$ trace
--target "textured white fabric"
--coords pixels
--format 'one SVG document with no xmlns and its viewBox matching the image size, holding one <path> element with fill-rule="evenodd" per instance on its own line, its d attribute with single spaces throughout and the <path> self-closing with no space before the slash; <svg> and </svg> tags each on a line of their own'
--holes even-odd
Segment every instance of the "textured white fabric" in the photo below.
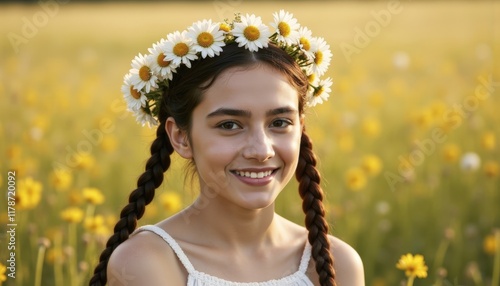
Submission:
<svg viewBox="0 0 500 286">
<path fill-rule="evenodd" d="M 138 228 L 133 234 L 143 231 L 151 231 L 165 240 L 175 253 L 187 271 L 188 273 L 187 286 L 313 286 L 313 284 L 305 273 L 308 266 L 311 254 L 311 247 L 309 243 L 306 243 L 299 267 L 299 269 L 294 273 L 288 276 L 279 279 L 275 279 L 263 282 L 234 282 L 225 280 L 196 270 L 191 263 L 177 242 L 166 232 L 162 229 L 154 225 L 148 225 Z"/>
</svg>

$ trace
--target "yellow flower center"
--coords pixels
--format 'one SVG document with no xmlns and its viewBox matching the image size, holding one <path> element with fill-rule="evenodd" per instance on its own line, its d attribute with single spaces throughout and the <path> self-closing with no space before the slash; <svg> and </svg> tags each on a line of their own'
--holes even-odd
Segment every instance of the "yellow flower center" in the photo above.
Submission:
<svg viewBox="0 0 500 286">
<path fill-rule="evenodd" d="M 173 48 L 173 52 L 176 56 L 181 57 L 182 57 L 188 54 L 189 50 L 189 47 L 184 43 L 177 43 Z"/>
<path fill-rule="evenodd" d="M 314 73 L 310 75 L 309 74 L 308 79 L 309 83 L 313 83 L 315 81 L 316 77 L 316 76 Z"/>
<path fill-rule="evenodd" d="M 214 39 L 212 34 L 208 32 L 203 32 L 198 35 L 197 40 L 198 44 L 203 47 L 206 48 L 210 47 L 214 42 Z"/>
<path fill-rule="evenodd" d="M 157 64 L 161 67 L 167 67 L 170 63 L 170 61 L 165 61 L 164 58 L 165 60 L 165 55 L 162 53 L 160 53 L 157 58 Z"/>
<path fill-rule="evenodd" d="M 135 89 L 134 88 L 131 84 L 130 89 L 130 93 L 135 99 L 139 99 L 141 95 L 140 92 Z"/>
<path fill-rule="evenodd" d="M 290 35 L 291 30 L 290 26 L 286 23 L 284 22 L 280 22 L 278 25 L 278 29 L 281 36 L 286 37 Z"/>
<path fill-rule="evenodd" d="M 300 40 L 300 44 L 301 44 L 303 49 L 307 51 L 310 49 L 310 43 L 308 39 L 303 37 L 301 37 Z"/>
<path fill-rule="evenodd" d="M 410 276 L 415 276 L 415 272 L 416 270 L 414 265 L 409 265 L 406 270 L 407 272 L 407 274 L 408 272 Z"/>
<path fill-rule="evenodd" d="M 254 41 L 260 38 L 260 32 L 258 28 L 254 26 L 249 26 L 247 27 L 246 27 L 243 33 L 246 39 L 247 39 L 250 41 Z"/>
<path fill-rule="evenodd" d="M 149 81 L 151 77 L 151 73 L 150 68 L 146 66 L 142 66 L 139 71 L 139 77 L 144 81 Z"/>
<path fill-rule="evenodd" d="M 221 23 L 219 27 L 219 29 L 225 32 L 230 32 L 231 28 L 228 24 L 225 23 Z"/>
<path fill-rule="evenodd" d="M 318 97 L 316 96 L 320 96 L 323 92 L 324 90 L 323 86 L 319 86 L 315 91 L 313 94 L 313 96 Z"/>
<path fill-rule="evenodd" d="M 323 53 L 321 51 L 317 51 L 315 54 L 315 57 L 314 62 L 318 65 L 322 63 L 323 59 Z"/>
</svg>

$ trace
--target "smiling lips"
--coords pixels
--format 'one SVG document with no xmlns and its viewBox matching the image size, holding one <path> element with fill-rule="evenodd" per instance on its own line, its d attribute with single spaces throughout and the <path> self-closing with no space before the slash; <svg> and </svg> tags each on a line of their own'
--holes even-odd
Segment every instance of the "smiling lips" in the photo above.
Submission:
<svg viewBox="0 0 500 286">
<path fill-rule="evenodd" d="M 274 175 L 278 169 L 269 169 L 265 170 L 236 170 L 232 171 L 233 175 L 234 173 L 238 179 L 247 184 L 252 185 L 260 186 L 264 185 L 268 183 L 273 179 Z"/>
</svg>

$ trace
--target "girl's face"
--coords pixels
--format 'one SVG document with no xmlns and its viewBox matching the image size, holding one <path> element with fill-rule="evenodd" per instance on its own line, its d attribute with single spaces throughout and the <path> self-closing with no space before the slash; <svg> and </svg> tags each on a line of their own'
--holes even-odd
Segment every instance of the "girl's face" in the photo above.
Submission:
<svg viewBox="0 0 500 286">
<path fill-rule="evenodd" d="M 222 73 L 210 88 L 206 90 L 202 101 L 193 111 L 189 157 L 194 159 L 200 179 L 201 193 L 211 199 L 224 200 L 245 209 L 259 209 L 271 205 L 281 191 L 293 176 L 297 166 L 302 128 L 302 117 L 298 111 L 298 93 L 288 82 L 283 74 L 264 64 L 260 64 L 247 68 L 232 68 Z"/>
</svg>

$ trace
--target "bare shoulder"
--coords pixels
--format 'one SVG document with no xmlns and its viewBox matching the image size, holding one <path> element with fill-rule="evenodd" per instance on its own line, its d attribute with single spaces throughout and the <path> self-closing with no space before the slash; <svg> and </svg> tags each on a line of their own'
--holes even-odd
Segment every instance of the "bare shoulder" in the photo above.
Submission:
<svg viewBox="0 0 500 286">
<path fill-rule="evenodd" d="M 345 242 L 333 236 L 329 235 L 331 246 L 331 251 L 334 257 L 335 262 L 336 278 L 338 285 L 361 286 L 365 286 L 363 264 L 361 259 L 358 253 L 349 245 Z"/>
<path fill-rule="evenodd" d="M 155 234 L 147 231 L 144 231 L 132 236 L 127 240 L 118 246 L 113 252 L 108 263 L 107 272 L 108 285 L 114 286 L 159 285 L 184 285 L 186 284 L 182 266 L 177 259 L 173 251 L 164 240 Z"/>
</svg>

